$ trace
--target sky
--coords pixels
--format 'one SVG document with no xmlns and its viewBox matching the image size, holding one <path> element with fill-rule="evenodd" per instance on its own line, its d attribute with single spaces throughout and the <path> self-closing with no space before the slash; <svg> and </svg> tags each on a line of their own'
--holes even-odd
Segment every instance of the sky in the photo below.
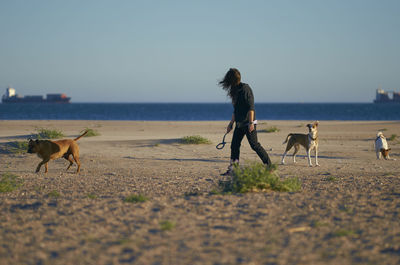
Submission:
<svg viewBox="0 0 400 265">
<path fill-rule="evenodd" d="M 20 95 L 44 95 L 48 93 L 66 93 L 73 102 L 229 102 L 225 92 L 217 84 L 229 68 L 234 67 L 240 70 L 243 82 L 252 86 L 256 103 L 302 102 L 372 102 L 379 86 L 387 90 L 400 89 L 400 0 L 326 0 L 281 1 L 255 0 L 147 1 L 55 0 L 43 1 L 1 0 L 0 8 L 0 95 L 4 94 L 8 86 L 14 87 Z"/>
</svg>

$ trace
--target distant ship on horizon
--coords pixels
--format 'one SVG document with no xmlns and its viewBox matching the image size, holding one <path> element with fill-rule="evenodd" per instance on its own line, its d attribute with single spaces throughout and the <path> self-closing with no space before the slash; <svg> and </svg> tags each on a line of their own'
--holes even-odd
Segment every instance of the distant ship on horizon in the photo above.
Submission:
<svg viewBox="0 0 400 265">
<path fill-rule="evenodd" d="M 386 91 L 381 88 L 378 88 L 376 91 L 376 97 L 374 101 L 372 102 L 377 103 L 400 103 L 400 92 L 397 92 L 393 90 L 389 91 Z"/>
<path fill-rule="evenodd" d="M 2 103 L 70 103 L 70 97 L 68 97 L 64 94 L 47 94 L 45 99 L 43 96 L 39 95 L 33 95 L 21 96 L 17 94 L 15 89 L 9 86 L 6 90 L 6 95 L 5 93 L 2 97 Z"/>
</svg>

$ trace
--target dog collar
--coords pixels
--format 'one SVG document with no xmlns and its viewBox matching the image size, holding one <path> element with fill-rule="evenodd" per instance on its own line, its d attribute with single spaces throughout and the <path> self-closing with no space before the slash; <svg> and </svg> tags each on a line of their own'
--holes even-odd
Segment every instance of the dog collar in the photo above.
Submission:
<svg viewBox="0 0 400 265">
<path fill-rule="evenodd" d="M 318 137 L 313 138 L 311 135 L 308 135 L 309 138 L 314 141 L 317 140 Z"/>
</svg>

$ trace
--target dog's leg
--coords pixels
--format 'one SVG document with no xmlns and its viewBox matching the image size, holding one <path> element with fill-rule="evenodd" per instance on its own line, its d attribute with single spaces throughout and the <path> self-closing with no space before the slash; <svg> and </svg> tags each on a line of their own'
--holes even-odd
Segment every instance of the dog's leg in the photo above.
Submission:
<svg viewBox="0 0 400 265">
<path fill-rule="evenodd" d="M 77 154 L 73 155 L 73 157 L 78 167 L 77 170 L 77 172 L 75 173 L 79 173 L 80 172 L 80 168 L 81 164 L 79 159 L 79 155 L 75 155 Z"/>
<path fill-rule="evenodd" d="M 41 166 L 45 164 L 46 169 L 45 172 L 46 174 L 48 170 L 47 165 L 48 161 L 49 163 L 49 159 L 44 159 L 46 160 L 41 161 L 38 165 L 35 172 L 38 173 L 40 170 Z"/>
<path fill-rule="evenodd" d="M 67 172 L 68 170 L 73 164 L 73 159 L 69 156 L 65 157 L 65 155 L 64 158 L 66 158 L 70 163 L 66 170 Z"/>
<path fill-rule="evenodd" d="M 315 160 L 316 166 L 319 166 L 318 159 L 318 151 L 316 147 L 315 148 Z"/>
<path fill-rule="evenodd" d="M 43 165 L 42 162 L 40 162 L 37 167 L 35 173 L 38 173 L 39 172 L 42 165 Z"/>
<path fill-rule="evenodd" d="M 292 144 L 290 140 L 289 141 L 286 147 L 284 154 L 282 156 L 281 164 L 285 164 L 285 160 L 284 162 L 287 152 L 292 148 Z"/>
<path fill-rule="evenodd" d="M 287 153 L 287 152 L 285 151 L 282 156 L 281 163 L 283 166 L 285 163 L 284 159 L 285 161 L 285 157 Z"/>
<path fill-rule="evenodd" d="M 309 166 L 312 167 L 313 165 L 312 166 L 311 155 L 311 150 L 307 149 L 307 154 Z"/>
<path fill-rule="evenodd" d="M 301 147 L 297 144 L 295 145 L 294 146 L 293 159 L 293 163 L 296 163 L 296 155 L 298 152 L 300 148 Z"/>
</svg>

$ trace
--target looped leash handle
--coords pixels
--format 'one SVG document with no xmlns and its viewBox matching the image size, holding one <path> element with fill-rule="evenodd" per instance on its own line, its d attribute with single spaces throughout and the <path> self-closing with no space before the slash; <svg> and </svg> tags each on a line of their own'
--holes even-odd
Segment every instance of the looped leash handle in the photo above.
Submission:
<svg viewBox="0 0 400 265">
<path fill-rule="evenodd" d="M 224 134 L 222 142 L 216 145 L 216 149 L 220 150 L 223 149 L 226 143 L 225 140 L 225 138 L 228 133 L 228 132 Z"/>
</svg>

